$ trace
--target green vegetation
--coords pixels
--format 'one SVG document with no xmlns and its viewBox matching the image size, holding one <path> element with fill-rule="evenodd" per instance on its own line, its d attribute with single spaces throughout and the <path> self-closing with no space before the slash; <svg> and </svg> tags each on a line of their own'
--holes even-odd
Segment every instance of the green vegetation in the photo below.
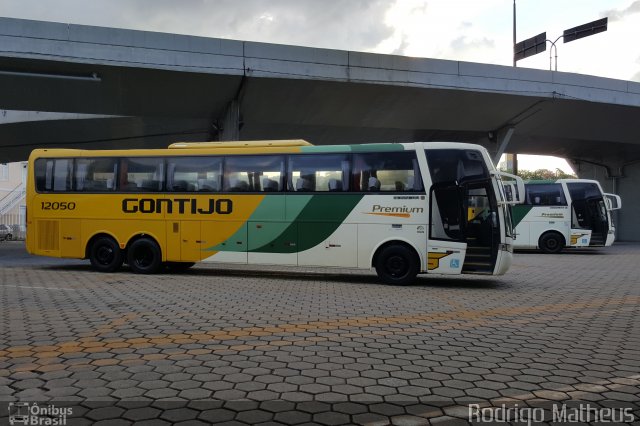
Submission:
<svg viewBox="0 0 640 426">
<path fill-rule="evenodd" d="M 518 170 L 517 175 L 523 178 L 523 180 L 551 180 L 567 178 L 577 178 L 576 174 L 570 174 L 566 173 L 560 169 L 553 171 L 546 169 L 539 169 L 534 171 L 526 170 Z"/>
</svg>

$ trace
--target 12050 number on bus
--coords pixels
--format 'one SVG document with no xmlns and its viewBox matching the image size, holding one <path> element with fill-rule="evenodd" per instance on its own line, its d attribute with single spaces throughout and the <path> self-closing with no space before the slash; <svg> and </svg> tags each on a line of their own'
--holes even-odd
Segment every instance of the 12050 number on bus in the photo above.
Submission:
<svg viewBox="0 0 640 426">
<path fill-rule="evenodd" d="M 43 201 L 42 203 L 41 201 L 41 206 L 42 210 L 73 210 L 77 207 L 75 202 L 47 202 Z"/>
</svg>

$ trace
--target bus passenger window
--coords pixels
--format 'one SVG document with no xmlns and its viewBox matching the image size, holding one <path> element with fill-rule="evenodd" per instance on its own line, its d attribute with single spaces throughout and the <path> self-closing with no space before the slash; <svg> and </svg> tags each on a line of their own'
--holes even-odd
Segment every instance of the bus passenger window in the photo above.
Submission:
<svg viewBox="0 0 640 426">
<path fill-rule="evenodd" d="M 284 158 L 281 156 L 267 155 L 265 156 L 231 156 L 226 158 L 224 166 L 224 190 L 228 192 L 277 192 L 281 190 L 282 186 L 282 180 L 284 176 Z"/>
<path fill-rule="evenodd" d="M 405 151 L 403 152 L 363 153 L 354 155 L 353 182 L 353 186 L 356 191 L 371 192 L 388 192 L 421 191 L 423 186 L 415 183 L 421 183 L 421 180 L 415 151 Z"/>
<path fill-rule="evenodd" d="M 60 192 L 70 191 L 72 188 L 72 183 L 73 161 L 72 159 L 56 159 L 53 168 L 53 191 L 62 191 Z"/>
<path fill-rule="evenodd" d="M 534 183 L 529 183 L 525 185 L 525 196 L 526 204 L 542 206 L 566 206 L 567 204 L 561 184 L 557 183 L 546 183 L 542 184 Z"/>
<path fill-rule="evenodd" d="M 317 154 L 315 155 L 293 155 L 289 156 L 289 160 L 288 191 L 301 192 L 339 192 L 348 191 L 348 180 L 350 164 L 348 154 Z"/>
<path fill-rule="evenodd" d="M 167 170 L 167 190 L 175 192 L 220 192 L 222 173 L 222 157 L 176 157 L 168 159 Z"/>
<path fill-rule="evenodd" d="M 76 159 L 76 167 L 74 179 L 76 191 L 91 192 L 99 192 L 112 191 L 116 188 L 114 184 L 116 173 L 116 158 L 111 158 L 98 157 L 96 158 L 82 158 Z"/>
<path fill-rule="evenodd" d="M 51 185 L 50 180 L 52 175 L 48 172 L 52 169 L 53 160 L 49 159 L 37 159 L 35 162 L 34 168 L 36 187 L 37 192 L 44 192 L 51 189 Z"/>
<path fill-rule="evenodd" d="M 164 179 L 164 158 L 159 158 L 130 157 L 126 159 L 121 159 L 119 172 L 120 176 L 119 187 L 120 191 L 140 192 L 156 192 L 161 190 Z"/>
</svg>

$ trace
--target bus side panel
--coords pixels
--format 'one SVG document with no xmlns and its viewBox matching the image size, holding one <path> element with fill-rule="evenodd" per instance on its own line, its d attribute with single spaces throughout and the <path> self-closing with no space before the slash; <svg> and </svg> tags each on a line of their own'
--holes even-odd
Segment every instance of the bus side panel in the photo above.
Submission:
<svg viewBox="0 0 640 426">
<path fill-rule="evenodd" d="M 305 199 L 298 205 L 292 205 L 295 198 L 282 194 L 268 194 L 251 215 L 247 224 L 248 246 L 248 262 L 254 264 L 296 265 L 298 260 L 297 254 L 298 248 L 298 226 L 295 219 L 310 197 L 302 197 Z"/>
<path fill-rule="evenodd" d="M 82 226 L 79 226 L 79 220 L 75 219 L 60 219 L 60 252 L 62 257 L 69 258 L 85 258 L 85 247 L 82 243 L 82 236 L 81 232 Z"/>
<path fill-rule="evenodd" d="M 513 210 L 514 222 L 517 222 L 516 229 L 516 238 L 514 242 L 514 248 L 519 249 L 538 248 L 539 239 L 545 232 L 554 231 L 559 233 L 564 237 L 567 247 L 571 242 L 571 231 L 567 207 L 561 207 L 535 206 L 526 205 L 522 206 L 515 206 Z"/>
<path fill-rule="evenodd" d="M 248 223 L 248 243 L 249 247 L 248 258 L 248 262 L 254 264 L 263 264 L 296 265 L 298 262 L 297 250 L 298 238 L 298 225 L 295 223 L 284 222 L 252 221 Z"/>
<path fill-rule="evenodd" d="M 357 267 L 358 262 L 357 257 L 357 224 L 341 224 L 335 229 L 335 224 L 330 222 L 303 222 L 298 224 L 298 244 L 302 247 L 308 246 L 307 241 L 315 241 L 317 235 L 324 235 L 334 229 L 336 230 L 320 243 L 298 253 L 298 264 L 302 266 L 323 266 L 346 267 Z"/>
<path fill-rule="evenodd" d="M 588 247 L 590 243 L 591 235 L 592 231 L 587 229 L 573 228 L 572 227 L 571 231 L 571 235 L 570 242 L 567 244 L 573 247 Z"/>
<path fill-rule="evenodd" d="M 202 257 L 202 249 L 201 245 L 202 241 L 202 237 L 201 222 L 197 220 L 184 220 L 179 222 L 179 229 L 180 243 L 178 247 L 180 251 L 180 261 L 191 262 L 200 261 Z M 167 251 L 176 249 L 167 247 Z"/>
<path fill-rule="evenodd" d="M 426 226 L 420 225 L 376 224 L 358 224 L 358 268 L 369 269 L 372 267 L 372 260 L 376 250 L 383 244 L 388 241 L 404 241 L 413 247 L 417 252 L 420 258 L 420 271 L 423 272 L 427 270 L 426 257 L 427 249 L 426 230 Z"/>
<path fill-rule="evenodd" d="M 570 245 L 570 227 L 568 222 L 560 221 L 551 221 L 543 218 L 542 220 L 538 220 L 530 223 L 530 240 L 531 245 L 537 248 L 538 246 L 539 240 L 542 235 L 547 232 L 554 231 L 562 235 L 565 241 L 565 245 Z"/>
<path fill-rule="evenodd" d="M 165 257 L 167 261 L 181 261 L 181 230 L 180 221 L 167 219 L 166 224 L 166 240 L 167 244 L 165 250 Z"/>
<path fill-rule="evenodd" d="M 247 259 L 248 238 L 247 233 L 247 222 L 233 221 L 201 221 L 201 249 L 202 251 L 201 258 L 208 262 L 235 263 L 247 264 Z"/>
<path fill-rule="evenodd" d="M 530 223 L 522 221 L 517 227 L 515 231 L 516 235 L 516 239 L 514 241 L 514 247 L 519 249 L 536 248 L 537 242 L 532 244 L 531 235 Z"/>
</svg>

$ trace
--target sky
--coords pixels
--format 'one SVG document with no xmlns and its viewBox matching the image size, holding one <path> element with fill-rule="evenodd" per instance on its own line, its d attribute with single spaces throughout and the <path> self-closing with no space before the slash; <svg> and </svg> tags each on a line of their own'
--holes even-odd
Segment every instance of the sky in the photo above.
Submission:
<svg viewBox="0 0 640 426">
<path fill-rule="evenodd" d="M 512 66 L 513 0 L 179 0 L 55 0 L 0 0 L 0 16 L 183 34 L 211 37 L 420 57 L 478 62 Z M 516 40 L 520 41 L 546 31 L 548 40 L 556 40 L 564 30 L 604 17 L 609 17 L 608 31 L 566 44 L 557 40 L 557 70 L 640 82 L 640 0 L 516 0 Z M 549 69 L 552 50 L 548 48 L 546 52 L 518 61 L 518 67 Z"/>
</svg>

